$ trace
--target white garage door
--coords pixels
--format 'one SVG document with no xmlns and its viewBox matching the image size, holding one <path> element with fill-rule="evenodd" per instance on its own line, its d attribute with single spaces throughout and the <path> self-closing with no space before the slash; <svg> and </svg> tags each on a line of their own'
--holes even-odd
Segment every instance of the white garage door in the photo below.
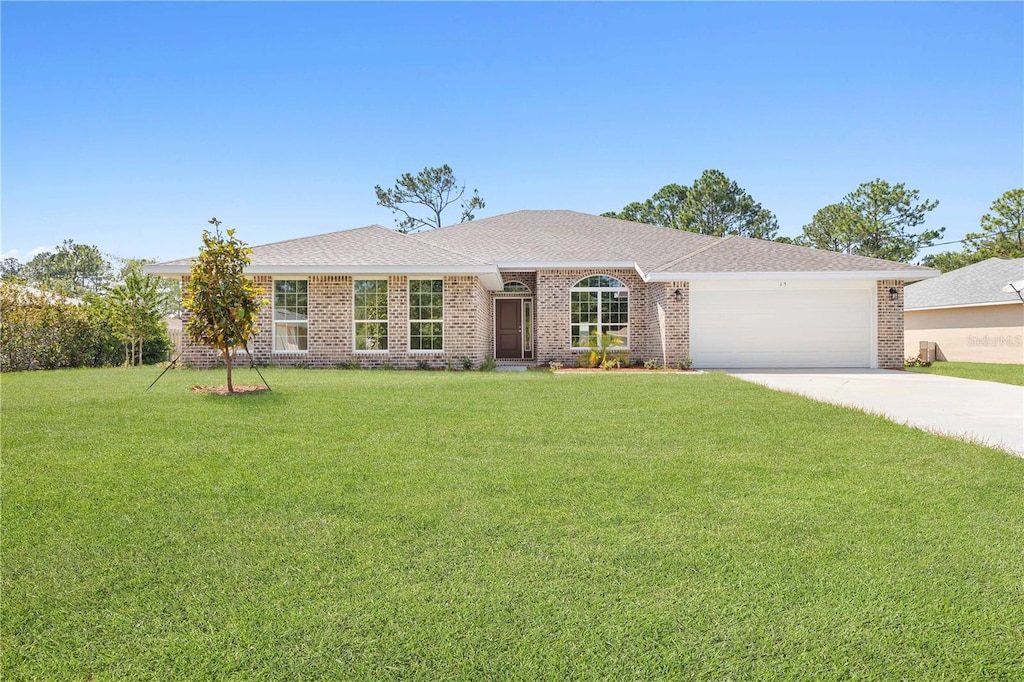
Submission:
<svg viewBox="0 0 1024 682">
<path fill-rule="evenodd" d="M 714 368 L 775 367 L 870 367 L 873 360 L 874 283 L 858 282 L 846 283 L 776 282 L 732 284 L 713 282 L 691 282 L 690 309 L 690 353 L 694 367 Z"/>
</svg>

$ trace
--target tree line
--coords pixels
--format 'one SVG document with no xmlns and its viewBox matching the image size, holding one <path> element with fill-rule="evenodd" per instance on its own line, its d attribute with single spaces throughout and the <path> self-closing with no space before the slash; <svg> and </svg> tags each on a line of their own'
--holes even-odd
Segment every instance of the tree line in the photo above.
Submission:
<svg viewBox="0 0 1024 682">
<path fill-rule="evenodd" d="M 56 250 L 40 253 L 23 265 L 15 258 L 5 258 L 0 265 L 0 371 L 25 369 L 153 363 L 166 359 L 170 345 L 165 318 L 180 309 L 180 287 L 174 282 L 145 274 L 141 268 L 152 261 L 141 259 L 107 259 L 96 247 L 65 240 Z"/>
<path fill-rule="evenodd" d="M 706 170 L 692 185 L 667 184 L 647 200 L 628 203 L 620 212 L 607 212 L 601 215 L 718 236 L 733 235 L 771 240 L 838 252 L 903 262 L 913 261 L 922 249 L 939 245 L 946 228 L 923 228 L 927 215 L 939 205 L 937 200 L 922 199 L 919 190 L 878 178 L 861 184 L 837 202 L 820 208 L 796 238 L 777 236 L 778 223 L 774 214 L 752 198 L 750 194 L 719 170 Z M 1012 189 L 1000 196 L 980 221 L 980 231 L 968 234 L 959 250 L 924 256 L 922 264 L 946 271 L 992 257 L 1017 258 L 1024 256 L 1024 189 Z"/>
<path fill-rule="evenodd" d="M 164 359 L 170 346 L 164 317 L 181 309 L 180 284 L 142 273 L 143 266 L 154 261 L 138 259 L 108 259 L 95 247 L 68 240 L 52 251 L 40 253 L 23 265 L 13 257 L 0 260 L 0 370 L 143 363 Z M 605 212 L 603 216 L 717 236 L 736 235 L 909 263 L 922 249 L 937 245 L 946 228 L 923 228 L 928 213 L 938 207 L 938 200 L 922 199 L 918 190 L 879 178 L 863 183 L 836 202 L 819 209 L 795 239 L 778 235 L 778 218 L 720 170 L 708 169 L 690 185 L 667 184 L 646 200 L 630 202 L 620 211 Z M 1024 258 L 1024 188 L 1006 190 L 980 219 L 979 230 L 958 241 L 960 249 L 926 256 L 922 263 L 946 272 L 987 258 Z M 442 227 L 442 212 L 465 196 L 465 184 L 458 181 L 449 165 L 401 175 L 392 188 L 374 187 L 378 204 L 398 214 L 397 229 L 402 233 Z M 230 230 L 226 239 L 218 232 L 214 235 L 204 233 L 205 251 L 216 251 L 215 246 L 246 250 Z M 471 221 L 486 204 L 476 189 L 461 204 L 461 222 Z M 194 342 L 212 343 L 209 330 L 187 329 Z M 193 288 L 186 297 L 191 305 L 199 298 Z M 426 209 L 426 218 L 413 213 Z"/>
<path fill-rule="evenodd" d="M 878 178 L 861 184 L 836 202 L 819 209 L 796 238 L 778 236 L 778 218 L 720 170 L 707 169 L 691 185 L 667 184 L 645 200 L 631 202 L 618 211 L 606 211 L 603 216 L 717 236 L 735 235 L 902 262 L 912 262 L 922 250 L 940 244 L 946 228 L 925 228 L 926 216 L 940 204 L 937 200 L 922 199 L 919 190 Z M 378 204 L 396 213 L 397 230 L 405 233 L 442 227 L 442 212 L 465 195 L 465 183 L 460 183 L 448 165 L 426 168 L 417 174 L 404 173 L 391 188 L 374 187 Z M 1013 258 L 1024 257 L 1024 189 L 1011 189 L 993 202 L 989 212 L 980 218 L 980 231 L 967 234 L 959 250 L 927 255 L 920 261 L 925 265 L 947 271 L 992 257 Z M 474 219 L 474 212 L 486 205 L 476 189 L 462 205 L 461 223 Z M 415 211 L 426 211 L 426 217 L 416 216 Z"/>
</svg>

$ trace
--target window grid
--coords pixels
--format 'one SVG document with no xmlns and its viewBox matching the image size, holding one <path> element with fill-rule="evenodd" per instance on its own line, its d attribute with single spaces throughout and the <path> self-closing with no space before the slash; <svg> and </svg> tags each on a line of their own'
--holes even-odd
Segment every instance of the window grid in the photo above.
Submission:
<svg viewBox="0 0 1024 682">
<path fill-rule="evenodd" d="M 275 352 L 308 352 L 308 280 L 274 280 L 273 313 L 273 347 Z"/>
<path fill-rule="evenodd" d="M 414 351 L 443 351 L 443 280 L 409 280 L 409 350 Z"/>
<path fill-rule="evenodd" d="M 501 293 L 532 293 L 530 289 L 524 283 L 513 280 L 506 283 L 505 284 Z"/>
<path fill-rule="evenodd" d="M 585 349 L 590 347 L 590 342 L 593 334 L 615 334 L 623 337 L 624 344 L 621 349 L 628 349 L 629 299 L 628 289 L 621 281 L 606 275 L 594 275 L 581 280 L 571 289 L 571 348 L 576 349 Z"/>
<path fill-rule="evenodd" d="M 354 280 L 353 309 L 355 331 L 354 338 L 354 347 L 355 351 L 378 352 L 386 352 L 388 348 L 388 281 L 382 280 Z"/>
</svg>

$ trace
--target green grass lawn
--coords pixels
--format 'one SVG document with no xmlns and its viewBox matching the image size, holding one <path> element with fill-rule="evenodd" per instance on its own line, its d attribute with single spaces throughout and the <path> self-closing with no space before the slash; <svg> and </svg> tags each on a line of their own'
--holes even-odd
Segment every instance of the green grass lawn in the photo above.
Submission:
<svg viewBox="0 0 1024 682">
<path fill-rule="evenodd" d="M 908 371 L 1004 383 L 1024 386 L 1024 365 L 985 363 L 953 362 L 934 362 L 930 367 L 907 367 Z"/>
<path fill-rule="evenodd" d="M 189 393 L 189 385 L 223 382 L 222 373 L 171 372 L 147 394 L 156 369 L 29 372 L 2 377 L 2 672 L 5 680 L 243 679 L 248 680 L 359 679 L 1021 679 L 1024 673 L 1024 458 L 906 428 L 865 414 L 779 393 L 720 374 L 687 375 L 395 372 L 269 370 L 273 392 L 232 398 Z"/>
</svg>

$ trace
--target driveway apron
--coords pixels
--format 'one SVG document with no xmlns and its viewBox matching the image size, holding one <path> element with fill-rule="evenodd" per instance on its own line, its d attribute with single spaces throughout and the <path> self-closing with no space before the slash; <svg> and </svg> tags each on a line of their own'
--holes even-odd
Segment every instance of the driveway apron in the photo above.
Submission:
<svg viewBox="0 0 1024 682">
<path fill-rule="evenodd" d="M 923 430 L 981 443 L 1024 456 L 1024 387 L 991 382 L 887 370 L 790 370 L 751 369 L 747 370 L 726 370 L 729 375 L 777 390 L 801 395 L 823 402 L 853 407 Z"/>
</svg>

